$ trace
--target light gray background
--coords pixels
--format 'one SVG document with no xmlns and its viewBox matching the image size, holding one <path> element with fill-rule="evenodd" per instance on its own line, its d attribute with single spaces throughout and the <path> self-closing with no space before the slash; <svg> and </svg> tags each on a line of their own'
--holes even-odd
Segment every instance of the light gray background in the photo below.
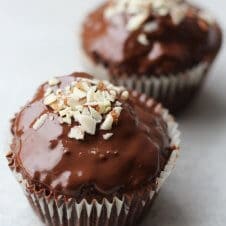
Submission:
<svg viewBox="0 0 226 226">
<path fill-rule="evenodd" d="M 33 94 L 38 84 L 53 76 L 61 75 L 82 69 L 79 59 L 77 37 L 79 30 L 80 23 L 86 12 L 100 1 L 88 0 L 81 1 L 75 0 L 0 0 L 0 140 L 0 226 L 37 226 L 41 225 L 30 209 L 23 195 L 21 190 L 8 169 L 4 155 L 8 148 L 9 138 L 9 119 Z M 155 204 L 152 212 L 143 225 L 164 226 L 225 226 L 226 222 L 226 91 L 226 52 L 223 48 L 206 85 L 201 94 L 189 109 L 178 119 L 183 136 L 181 157 L 173 174 L 162 189 L 159 197 Z M 199 3 L 207 7 L 218 16 L 224 30 L 226 26 L 226 2 L 222 0 L 200 0 Z"/>
</svg>

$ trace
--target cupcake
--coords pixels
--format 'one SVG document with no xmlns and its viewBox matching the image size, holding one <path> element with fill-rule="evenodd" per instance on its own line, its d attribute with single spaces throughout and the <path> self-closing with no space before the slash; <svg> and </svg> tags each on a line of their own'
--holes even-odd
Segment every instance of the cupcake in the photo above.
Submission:
<svg viewBox="0 0 226 226">
<path fill-rule="evenodd" d="M 209 13 L 194 6 L 183 0 L 110 0 L 88 15 L 83 25 L 82 34 L 82 51 L 84 56 L 85 64 L 90 71 L 96 71 L 96 76 L 101 75 L 101 78 L 108 79 L 116 85 L 122 85 L 130 89 L 134 89 L 147 95 L 154 97 L 173 112 L 177 112 L 185 107 L 197 92 L 205 79 L 206 75 L 218 52 L 221 46 L 222 38 L 221 30 L 215 20 Z"/>
<path fill-rule="evenodd" d="M 151 205 L 164 181 L 169 175 L 175 164 L 179 149 L 179 133 L 177 129 L 177 125 L 167 111 L 152 99 L 140 94 L 135 91 L 129 92 L 122 87 L 113 86 L 110 82 L 93 79 L 90 75 L 83 73 L 75 73 L 71 75 L 51 79 L 46 83 L 41 85 L 33 99 L 26 105 L 21 110 L 12 121 L 12 130 L 13 138 L 10 151 L 7 156 L 10 167 L 24 190 L 25 194 L 34 210 L 46 225 L 72 226 L 76 225 L 83 226 L 100 225 L 113 226 L 134 225 Z"/>
</svg>

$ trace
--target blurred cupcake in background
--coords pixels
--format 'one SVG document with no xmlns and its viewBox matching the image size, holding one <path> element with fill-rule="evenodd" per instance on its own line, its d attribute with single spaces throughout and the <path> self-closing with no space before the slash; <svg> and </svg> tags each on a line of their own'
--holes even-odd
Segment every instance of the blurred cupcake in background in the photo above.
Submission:
<svg viewBox="0 0 226 226">
<path fill-rule="evenodd" d="M 77 226 L 115 226 L 134 225 L 151 205 L 163 183 L 174 167 L 179 151 L 179 133 L 176 122 L 161 105 L 149 98 L 134 91 L 130 93 L 122 87 L 117 87 L 106 81 L 99 81 L 84 73 L 75 73 L 71 75 L 52 79 L 40 87 L 34 97 L 16 116 L 12 123 L 13 138 L 10 152 L 7 156 L 10 167 L 15 174 L 23 189 L 32 207 L 46 225 Z"/>
<path fill-rule="evenodd" d="M 123 85 L 130 89 L 134 89 L 147 95 L 154 97 L 173 112 L 177 112 L 183 109 L 195 95 L 200 88 L 221 46 L 222 38 L 221 30 L 213 17 L 207 12 L 194 6 L 183 0 L 112 0 L 105 3 L 97 9 L 88 15 L 83 25 L 82 36 L 82 51 L 84 54 L 84 62 L 87 69 L 93 72 L 95 70 L 97 76 L 108 79 L 118 85 Z"/>
</svg>

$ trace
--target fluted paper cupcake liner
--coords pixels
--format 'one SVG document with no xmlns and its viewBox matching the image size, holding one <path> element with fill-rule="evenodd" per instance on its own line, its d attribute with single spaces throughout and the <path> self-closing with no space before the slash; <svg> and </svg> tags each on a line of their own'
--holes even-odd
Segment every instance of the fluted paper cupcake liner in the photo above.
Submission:
<svg viewBox="0 0 226 226">
<path fill-rule="evenodd" d="M 96 76 L 97 78 L 109 80 L 116 85 L 124 86 L 129 89 L 138 91 L 156 99 L 172 112 L 177 112 L 183 109 L 192 99 L 200 88 L 206 76 L 211 64 L 206 62 L 201 62 L 197 65 L 190 69 L 180 73 L 176 74 L 162 75 L 158 76 L 150 75 L 142 75 L 144 76 L 134 74 L 132 75 L 124 75 L 117 77 L 111 76 L 106 68 L 100 64 L 95 64 L 83 53 L 82 61 L 85 66 L 89 72 Z"/>
<path fill-rule="evenodd" d="M 46 225 L 55 226 L 123 226 L 125 225 L 130 226 L 135 224 L 151 205 L 158 193 L 164 182 L 170 174 L 175 165 L 179 151 L 180 137 L 180 133 L 178 130 L 178 126 L 168 111 L 162 108 L 161 104 L 158 104 L 154 110 L 161 114 L 168 127 L 168 133 L 171 139 L 171 143 L 172 151 L 168 161 L 164 169 L 154 183 L 157 185 L 155 187 L 147 185 L 142 191 L 137 191 L 133 194 L 128 195 L 124 195 L 120 198 L 115 196 L 111 201 L 104 197 L 101 201 L 94 199 L 90 202 L 85 199 L 78 202 L 75 198 L 67 198 L 64 196 L 50 196 L 46 190 L 37 188 L 35 185 L 30 185 L 28 181 L 23 178 L 22 176 L 14 166 L 13 153 L 11 152 L 7 157 L 9 161 L 9 165 L 16 176 L 17 179 L 22 186 L 26 196 L 34 210 Z M 149 107 L 153 102 L 149 97 L 146 102 Z"/>
</svg>

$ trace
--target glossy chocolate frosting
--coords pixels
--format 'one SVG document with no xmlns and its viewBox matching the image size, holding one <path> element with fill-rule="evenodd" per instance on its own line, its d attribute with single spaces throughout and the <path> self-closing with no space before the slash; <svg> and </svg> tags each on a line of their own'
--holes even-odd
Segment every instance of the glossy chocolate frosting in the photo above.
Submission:
<svg viewBox="0 0 226 226">
<path fill-rule="evenodd" d="M 195 66 L 201 62 L 212 62 L 221 46 L 222 33 L 216 22 L 211 23 L 211 24 L 197 16 L 200 10 L 190 5 L 188 10 L 182 21 L 178 24 L 174 24 L 170 15 L 162 16 L 151 13 L 145 23 L 153 22 L 158 25 L 154 31 L 146 33 L 149 44 L 145 45 L 139 43 L 138 38 L 143 31 L 143 27 L 133 31 L 129 31 L 125 28 L 128 21 L 128 15 L 124 12 L 116 14 L 109 19 L 104 14 L 106 9 L 110 3 L 106 3 L 90 14 L 84 22 L 82 36 L 83 48 L 85 52 L 94 62 L 105 66 L 113 76 L 119 76 L 125 74 L 129 75 L 133 74 L 142 75 L 156 75 L 154 76 L 167 75 L 182 72 Z"/>
<path fill-rule="evenodd" d="M 154 112 L 154 105 L 148 107 L 145 97 L 141 96 L 134 92 L 127 101 L 122 101 L 123 107 L 118 123 L 111 129 L 114 134 L 109 140 L 102 139 L 103 131 L 98 130 L 94 136 L 86 134 L 84 140 L 80 141 L 69 138 L 68 134 L 73 125 L 61 124 L 58 119 L 58 115 L 50 108 L 43 104 L 44 93 L 48 87 L 48 83 L 44 83 L 39 89 L 34 97 L 16 116 L 12 123 L 13 142 L 11 148 L 16 166 L 17 170 L 29 181 L 34 184 L 35 183 L 57 193 L 76 197 L 80 197 L 85 194 L 103 194 L 101 195 L 121 194 L 139 188 L 144 185 L 152 183 L 156 178 L 165 165 L 170 153 L 170 139 L 167 133 L 167 126 L 159 114 Z M 75 73 L 71 75 L 58 78 L 62 82 L 55 88 L 62 88 L 68 85 L 77 77 L 89 77 L 89 75 L 82 73 Z M 52 119 L 48 118 L 42 126 L 38 130 L 34 130 L 32 126 L 34 122 L 44 113 L 50 114 Z"/>
</svg>

